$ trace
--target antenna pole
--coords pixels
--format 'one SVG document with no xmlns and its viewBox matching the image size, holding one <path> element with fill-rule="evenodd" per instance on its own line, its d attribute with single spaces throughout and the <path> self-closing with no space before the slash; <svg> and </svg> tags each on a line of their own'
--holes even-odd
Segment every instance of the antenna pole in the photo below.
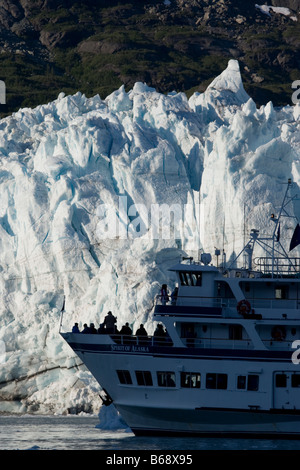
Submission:
<svg viewBox="0 0 300 470">
<path fill-rule="evenodd" d="M 275 240 L 276 236 L 277 236 L 278 239 L 276 241 L 279 242 L 279 237 L 276 234 L 276 231 L 278 235 L 279 223 L 280 217 L 281 217 L 283 212 L 286 205 L 285 201 L 286 201 L 289 189 L 292 184 L 291 180 L 289 177 L 286 190 L 282 204 L 277 218 L 274 217 L 274 214 L 272 214 L 271 218 L 275 223 L 275 227 L 273 232 L 272 241 L 272 277 L 274 276 L 275 258 Z"/>
</svg>

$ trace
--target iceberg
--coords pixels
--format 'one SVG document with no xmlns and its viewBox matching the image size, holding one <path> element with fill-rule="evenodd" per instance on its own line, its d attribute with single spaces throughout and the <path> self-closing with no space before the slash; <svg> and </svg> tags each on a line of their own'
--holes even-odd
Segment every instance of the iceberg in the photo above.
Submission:
<svg viewBox="0 0 300 470">
<path fill-rule="evenodd" d="M 0 353 L 0 413 L 97 413 L 101 407 L 100 388 L 58 334 L 60 329 L 70 330 L 77 321 L 81 330 L 84 323 L 94 323 L 97 329 L 110 309 L 117 318 L 118 328 L 128 321 L 134 331 L 142 322 L 150 334 L 154 330 L 151 321 L 155 298 L 162 284 L 167 282 L 170 291 L 176 281 L 167 269 L 187 254 L 197 259 L 201 252 L 214 253 L 216 247 L 225 250 L 228 260 L 240 251 L 252 227 L 267 233 L 273 230 L 269 215 L 280 206 L 288 178 L 292 178 L 295 192 L 299 191 L 300 179 L 299 155 L 300 141 L 299 105 L 276 108 L 270 103 L 258 108 L 244 89 L 238 62 L 231 59 L 225 71 L 213 80 L 204 93 L 195 93 L 189 98 L 183 93 L 162 94 L 142 83 L 136 83 L 128 93 L 123 86 L 105 99 L 96 96 L 89 98 L 79 92 L 72 96 L 59 95 L 55 101 L 31 109 L 24 108 L 0 121 L 0 191 L 1 195 L 0 222 Z M 288 246 L 296 224 L 287 221 L 281 228 L 282 239 Z M 299 219 L 300 207 L 296 197 L 292 205 L 292 215 Z"/>
</svg>

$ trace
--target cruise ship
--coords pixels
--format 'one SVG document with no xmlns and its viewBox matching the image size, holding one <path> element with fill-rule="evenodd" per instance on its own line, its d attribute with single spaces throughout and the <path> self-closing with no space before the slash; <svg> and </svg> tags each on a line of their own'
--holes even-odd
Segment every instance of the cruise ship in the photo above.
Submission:
<svg viewBox="0 0 300 470">
<path fill-rule="evenodd" d="M 289 179 L 282 205 L 277 216 L 270 215 L 274 224 L 270 237 L 260 237 L 259 230 L 252 230 L 249 240 L 237 258 L 229 265 L 222 259 L 213 266 L 211 254 L 202 253 L 200 260 L 186 259 L 170 268 L 177 275 L 178 291 L 176 298 L 158 296 L 153 314 L 153 321 L 163 326 L 161 335 L 145 336 L 126 335 L 104 331 L 100 334 L 86 334 L 60 331 L 61 335 L 101 385 L 104 404 L 113 404 L 135 435 L 191 435 L 253 437 L 300 437 L 300 259 L 288 256 L 300 242 L 300 227 L 292 217 L 295 229 L 288 252 L 280 241 L 280 220 L 288 215 L 287 206 L 294 199 L 289 192 L 293 184 Z M 255 249 L 264 248 L 264 256 L 254 257 Z M 221 254 L 218 249 L 215 254 L 218 261 Z"/>
</svg>

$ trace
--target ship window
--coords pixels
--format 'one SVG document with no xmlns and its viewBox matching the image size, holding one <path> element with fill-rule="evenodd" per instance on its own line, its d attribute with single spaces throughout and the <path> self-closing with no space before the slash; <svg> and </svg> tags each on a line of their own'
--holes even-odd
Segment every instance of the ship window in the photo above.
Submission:
<svg viewBox="0 0 300 470">
<path fill-rule="evenodd" d="M 296 387 L 299 388 L 300 386 L 300 374 L 293 374 L 292 377 L 292 382 L 291 380 L 292 387 Z"/>
<path fill-rule="evenodd" d="M 121 384 L 132 384 L 132 381 L 130 373 L 128 370 L 116 370 L 118 377 Z"/>
<path fill-rule="evenodd" d="M 209 389 L 227 389 L 227 374 L 217 373 L 207 373 L 206 376 L 206 388 Z"/>
<path fill-rule="evenodd" d="M 180 281 L 182 286 L 201 286 L 202 282 L 202 278 L 201 273 L 195 272 L 179 272 Z"/>
<path fill-rule="evenodd" d="M 151 373 L 150 371 L 137 371 L 135 372 L 138 385 L 151 386 L 153 385 Z"/>
<path fill-rule="evenodd" d="M 181 285 L 183 286 L 187 286 L 189 285 L 188 282 L 187 273 L 183 272 L 181 272 L 179 273 Z"/>
<path fill-rule="evenodd" d="M 201 286 L 202 282 L 202 280 L 201 273 L 191 273 L 192 285 L 195 286 Z"/>
<path fill-rule="evenodd" d="M 259 376 L 255 374 L 249 374 L 248 376 L 244 375 L 239 375 L 237 378 L 237 389 L 242 390 L 254 391 L 258 391 L 259 381 Z"/>
<path fill-rule="evenodd" d="M 254 375 L 249 374 L 248 377 L 247 390 L 252 391 L 258 391 L 259 381 L 259 377 L 260 376 L 252 374 Z"/>
<path fill-rule="evenodd" d="M 276 374 L 276 378 L 275 381 L 276 387 L 280 388 L 282 387 L 286 388 L 287 384 L 287 378 L 286 374 Z"/>
<path fill-rule="evenodd" d="M 165 387 L 174 387 L 176 386 L 175 373 L 173 372 L 168 372 L 157 372 L 157 380 L 158 386 Z"/>
<path fill-rule="evenodd" d="M 182 372 L 181 375 L 181 387 L 186 388 L 200 388 L 201 381 L 201 377 L 200 373 L 190 372 Z"/>
<path fill-rule="evenodd" d="M 275 289 L 275 298 L 278 299 L 287 299 L 288 297 L 288 286 L 277 286 Z"/>
<path fill-rule="evenodd" d="M 237 378 L 237 389 L 246 389 L 246 376 L 244 375 L 239 375 Z"/>
<path fill-rule="evenodd" d="M 241 340 L 242 338 L 242 332 L 243 328 L 242 325 L 229 325 L 229 339 L 236 340 Z"/>
</svg>

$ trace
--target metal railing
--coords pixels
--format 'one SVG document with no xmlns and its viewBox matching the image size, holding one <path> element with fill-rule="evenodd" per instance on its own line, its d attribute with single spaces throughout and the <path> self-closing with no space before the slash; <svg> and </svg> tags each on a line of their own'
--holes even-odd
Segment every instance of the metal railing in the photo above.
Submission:
<svg viewBox="0 0 300 470">
<path fill-rule="evenodd" d="M 192 348 L 227 349 L 231 349 L 235 350 L 239 349 L 246 350 L 255 349 L 252 340 L 244 338 L 242 339 L 219 338 L 215 337 L 205 338 L 198 338 L 182 337 L 180 338 L 185 346 Z M 269 349 L 291 350 L 292 340 L 276 340 L 271 338 L 265 339 L 261 338 L 262 343 Z"/>
<path fill-rule="evenodd" d="M 236 309 L 237 305 L 237 301 L 235 298 L 213 297 L 182 296 L 178 296 L 175 301 L 162 302 L 161 295 L 157 295 L 155 299 L 155 305 L 172 306 L 192 306 L 221 308 L 223 307 Z M 300 299 L 294 299 L 254 298 L 247 298 L 250 304 L 252 309 L 300 309 Z"/>
<path fill-rule="evenodd" d="M 249 339 L 231 339 L 223 337 L 224 338 L 209 337 L 211 338 L 202 338 L 180 337 L 184 345 L 190 348 L 209 348 L 209 349 L 213 348 L 224 349 L 253 349 L 253 342 Z"/>
<path fill-rule="evenodd" d="M 259 257 L 254 259 L 254 264 L 259 267 L 260 270 L 265 274 L 273 273 L 277 275 L 286 274 L 291 274 L 295 275 L 295 274 L 299 273 L 300 265 L 300 258 L 295 257 L 293 258 L 273 257 L 275 258 L 269 257 Z"/>
<path fill-rule="evenodd" d="M 184 296 L 178 296 L 175 301 L 170 299 L 167 301 L 163 300 L 159 293 L 155 298 L 155 305 L 165 306 L 200 306 L 213 307 L 220 308 L 226 304 L 227 305 L 230 299 L 226 299 L 218 297 L 214 297 Z"/>
<path fill-rule="evenodd" d="M 111 339 L 117 344 L 122 345 L 126 345 L 133 346 L 131 345 L 142 346 L 172 346 L 173 342 L 169 336 L 149 336 L 151 335 L 143 336 L 128 335 L 114 334 L 110 334 Z"/>
</svg>

